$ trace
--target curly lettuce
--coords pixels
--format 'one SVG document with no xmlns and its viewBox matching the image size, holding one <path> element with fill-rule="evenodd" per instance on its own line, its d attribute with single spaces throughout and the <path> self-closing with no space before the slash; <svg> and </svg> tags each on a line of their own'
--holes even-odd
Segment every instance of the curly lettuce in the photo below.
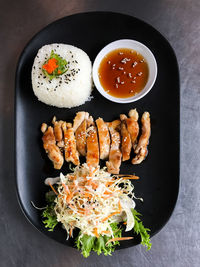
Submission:
<svg viewBox="0 0 200 267">
<path fill-rule="evenodd" d="M 151 230 L 149 229 L 144 227 L 144 226 L 141 220 L 138 216 L 140 216 L 142 215 L 135 210 L 136 209 L 131 209 L 135 222 L 134 227 L 134 231 L 135 233 L 140 235 L 141 239 L 141 243 L 145 248 L 146 246 L 147 250 L 150 250 L 152 245 L 150 239 L 150 235 L 147 233 Z"/>
<path fill-rule="evenodd" d="M 91 251 L 93 251 L 97 253 L 99 255 L 102 253 L 106 256 L 111 254 L 115 249 L 117 245 L 120 245 L 119 241 L 109 242 L 111 243 L 105 244 L 113 237 L 104 235 L 105 236 L 100 235 L 99 238 L 92 236 L 91 236 L 84 234 L 82 236 L 81 231 L 76 239 L 75 243 L 79 251 L 80 249 L 81 251 L 83 256 L 86 258 L 89 256 Z M 118 223 L 111 223 L 110 226 L 111 226 L 114 233 L 114 237 L 117 238 L 121 237 L 122 233 L 122 229 L 119 227 Z"/>
<path fill-rule="evenodd" d="M 56 226 L 58 223 L 56 215 L 54 211 L 54 207 L 55 205 L 54 201 L 56 197 L 57 196 L 53 193 L 52 195 L 52 192 L 47 192 L 45 196 L 47 202 L 47 206 L 42 213 L 42 217 L 44 218 L 43 222 L 46 228 L 48 228 L 48 231 L 53 231 Z"/>
</svg>

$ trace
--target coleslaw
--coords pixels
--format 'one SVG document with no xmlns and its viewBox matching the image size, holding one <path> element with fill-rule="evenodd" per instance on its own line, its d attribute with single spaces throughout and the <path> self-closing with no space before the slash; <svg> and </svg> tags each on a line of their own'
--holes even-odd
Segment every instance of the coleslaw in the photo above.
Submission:
<svg viewBox="0 0 200 267">
<path fill-rule="evenodd" d="M 44 211 L 42 216 L 47 218 L 44 222 L 47 227 L 52 231 L 59 221 L 67 232 L 67 239 L 73 237 L 73 231 L 78 228 L 80 231 L 76 241 L 77 248 L 82 250 L 82 254 L 86 257 L 89 256 L 91 250 L 96 251 L 99 255 L 102 251 L 106 255 L 110 255 L 121 240 L 128 240 L 133 238 L 133 236 L 127 237 L 122 237 L 122 228 L 120 224 L 125 224 L 125 231 L 130 231 L 133 229 L 135 233 L 140 234 L 143 243 L 149 250 L 151 247 L 150 238 L 148 233 L 149 229 L 144 228 L 138 216 L 140 214 L 135 211 L 135 203 L 134 186 L 131 181 L 133 179 L 139 179 L 139 177 L 132 175 L 112 175 L 106 171 L 106 168 L 95 167 L 91 167 L 86 164 L 75 167 L 72 173 L 65 175 L 61 173 L 59 178 L 48 178 L 44 181 L 53 189 L 47 196 L 55 196 L 49 207 L 52 213 L 50 217 L 47 216 L 48 212 Z M 50 218 L 54 223 L 51 228 L 49 222 Z M 100 240 L 103 247 L 97 249 Z M 90 246 L 85 246 L 89 242 Z M 144 231 L 142 235 L 140 230 Z M 54 220 L 51 219 L 53 215 Z"/>
</svg>

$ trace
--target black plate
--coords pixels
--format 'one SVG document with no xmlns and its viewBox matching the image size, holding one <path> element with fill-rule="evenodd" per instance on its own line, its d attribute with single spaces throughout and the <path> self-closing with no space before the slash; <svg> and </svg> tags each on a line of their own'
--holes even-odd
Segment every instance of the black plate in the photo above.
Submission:
<svg viewBox="0 0 200 267">
<path fill-rule="evenodd" d="M 136 200 L 137 210 L 142 213 L 145 226 L 151 229 L 151 236 L 158 232 L 168 220 L 175 206 L 179 187 L 179 75 L 176 57 L 171 47 L 165 38 L 151 26 L 131 16 L 107 12 L 94 12 L 90 13 L 76 14 L 57 21 L 49 25 L 37 34 L 26 46 L 20 58 L 16 74 L 16 171 L 17 191 L 20 204 L 27 218 L 37 229 L 56 240 L 67 245 L 73 245 L 73 241 L 66 241 L 66 233 L 60 226 L 52 233 L 47 231 L 41 221 L 40 212 L 32 207 L 31 200 L 38 206 L 45 206 L 44 194 L 48 189 L 44 184 L 44 178 L 51 176 L 56 176 L 59 172 L 53 169 L 42 148 L 40 126 L 43 121 L 49 123 L 55 114 L 58 119 L 71 120 L 77 111 L 83 110 L 87 111 L 97 119 L 99 115 L 107 121 L 117 118 L 120 113 L 126 113 L 132 108 L 137 108 L 140 115 L 145 111 L 149 111 L 151 115 L 152 127 L 152 134 L 150 140 L 149 153 L 146 159 L 142 164 L 135 166 L 128 162 L 122 164 L 121 173 L 135 173 L 142 178 L 134 183 L 136 196 L 144 198 L 144 203 Z M 156 59 L 158 67 L 158 74 L 156 82 L 151 91 L 143 99 L 131 104 L 119 104 L 110 102 L 101 96 L 97 90 L 93 90 L 93 100 L 77 108 L 67 109 L 61 109 L 48 106 L 38 101 L 33 93 L 31 83 L 31 70 L 34 58 L 39 48 L 44 45 L 57 42 L 74 45 L 84 50 L 93 61 L 98 52 L 107 44 L 115 40 L 126 38 L 136 40 L 146 45 L 153 53 Z M 140 240 L 136 238 L 133 240 L 122 242 L 120 248 L 124 248 L 138 244 Z M 67 163 L 61 171 L 65 173 L 67 169 Z"/>
</svg>

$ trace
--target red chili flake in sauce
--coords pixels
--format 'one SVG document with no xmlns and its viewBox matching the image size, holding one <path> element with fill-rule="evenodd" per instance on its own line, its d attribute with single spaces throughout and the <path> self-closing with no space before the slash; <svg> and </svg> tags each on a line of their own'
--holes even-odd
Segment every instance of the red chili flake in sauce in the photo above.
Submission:
<svg viewBox="0 0 200 267">
<path fill-rule="evenodd" d="M 111 95 L 115 97 L 123 98 L 127 98 L 132 96 L 140 92 L 145 86 L 147 82 L 149 73 L 148 65 L 146 61 L 141 54 L 131 49 L 124 48 L 120 48 L 112 51 L 107 54 L 102 60 L 99 67 L 98 71 L 100 82 L 105 91 Z"/>
</svg>

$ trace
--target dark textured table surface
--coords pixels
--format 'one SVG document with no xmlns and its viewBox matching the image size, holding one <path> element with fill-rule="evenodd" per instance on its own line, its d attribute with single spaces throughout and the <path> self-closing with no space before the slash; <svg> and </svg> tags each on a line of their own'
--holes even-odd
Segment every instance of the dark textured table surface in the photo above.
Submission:
<svg viewBox="0 0 200 267">
<path fill-rule="evenodd" d="M 0 68 L 0 158 L 1 165 L 0 172 L 0 266 L 5 267 L 20 266 L 36 267 L 45 266 L 51 267 L 60 266 L 126 266 L 145 267 L 149 266 L 162 267 L 187 267 L 200 266 L 200 163 L 200 118 L 199 114 L 200 108 L 200 88 L 199 84 L 200 70 L 200 58 L 199 54 L 200 48 L 200 2 L 196 0 L 136 0 L 114 1 L 99 0 L 59 0 L 55 1 L 43 0 L 28 1 L 22 0 L 16 1 L 9 0 L 0 2 L 0 49 L 1 53 Z M 158 30 L 168 39 L 175 51 L 179 62 L 181 83 L 181 138 L 180 191 L 175 211 L 167 224 L 157 235 L 152 238 L 152 249 L 148 253 L 140 246 L 114 252 L 112 257 L 99 256 L 93 255 L 85 260 L 76 249 L 69 248 L 49 239 L 33 228 L 25 218 L 21 211 L 16 198 L 15 189 L 14 158 L 14 85 L 15 71 L 18 58 L 23 48 L 29 39 L 43 27 L 57 19 L 74 13 L 90 11 L 102 11 L 119 12 L 135 16 L 149 23 Z"/>
</svg>

